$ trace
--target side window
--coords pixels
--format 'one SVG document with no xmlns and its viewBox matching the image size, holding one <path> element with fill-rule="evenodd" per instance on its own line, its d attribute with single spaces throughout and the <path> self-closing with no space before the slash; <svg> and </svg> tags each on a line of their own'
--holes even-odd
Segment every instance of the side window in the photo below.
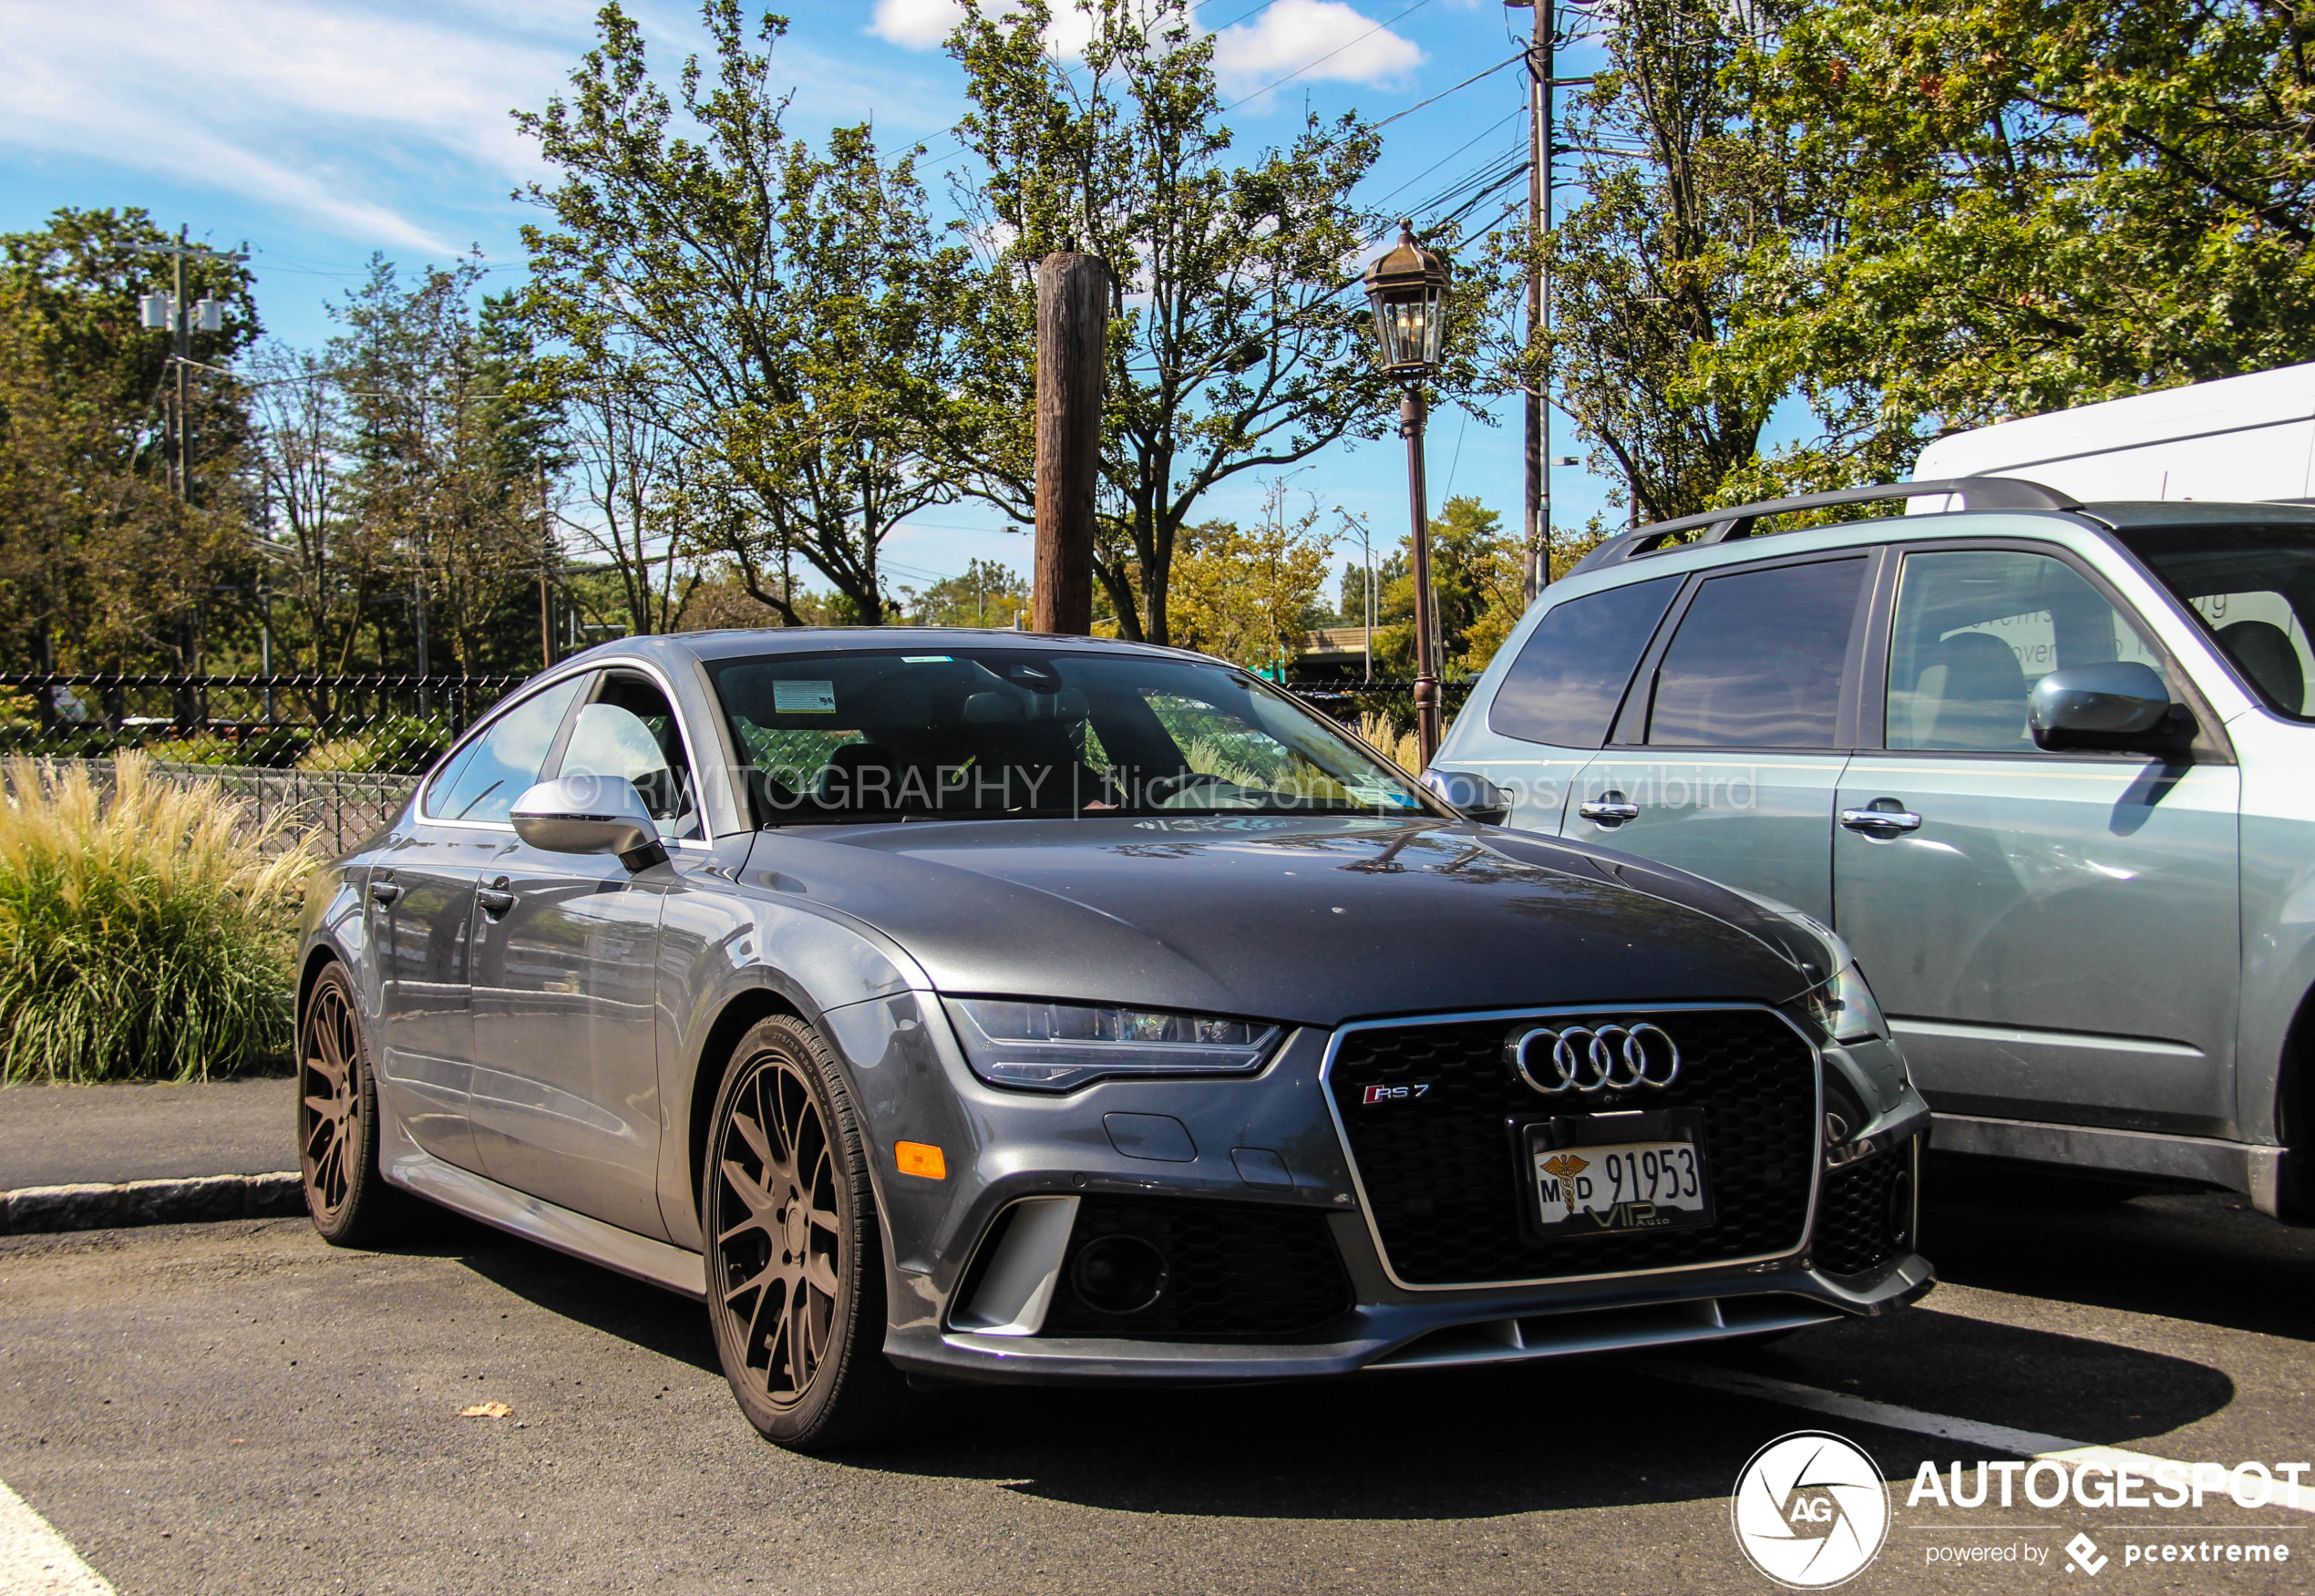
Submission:
<svg viewBox="0 0 2315 1596">
<path fill-rule="evenodd" d="M 1488 712 L 1488 727 L 1505 736 L 1567 747 L 1597 748 L 1602 746 L 1631 674 L 1679 585 L 1678 578 L 1666 577 L 1605 591 L 1560 603 L 1545 613 L 1500 684 Z"/>
<path fill-rule="evenodd" d="M 577 696 L 584 678 L 573 677 L 534 695 L 494 720 L 446 770 L 428 791 L 426 807 L 428 819 L 505 823 L 516 798 L 538 781 L 566 713 Z"/>
<path fill-rule="evenodd" d="M 1861 583 L 1868 562 L 1859 557 L 1755 570 L 1706 580 L 1687 610 L 1658 670 L 1646 741 L 1658 746 L 1823 748 L 1834 744 L 1842 681 Z"/>
<path fill-rule="evenodd" d="M 646 677 L 622 672 L 610 672 L 594 699 L 581 707 L 559 768 L 561 777 L 587 776 L 622 779 L 633 783 L 664 839 L 697 839 L 701 834 L 694 789 L 678 723 L 664 693 Z"/>
<path fill-rule="evenodd" d="M 2027 695 L 2042 676 L 2054 670 L 2094 662 L 2135 661 L 2163 674 L 2162 660 L 2135 625 L 2078 573 L 2055 557 L 1988 549 L 1907 554 L 1899 585 L 1889 664 L 1886 743 L 1890 748 L 2034 752 L 2026 716 Z"/>
</svg>

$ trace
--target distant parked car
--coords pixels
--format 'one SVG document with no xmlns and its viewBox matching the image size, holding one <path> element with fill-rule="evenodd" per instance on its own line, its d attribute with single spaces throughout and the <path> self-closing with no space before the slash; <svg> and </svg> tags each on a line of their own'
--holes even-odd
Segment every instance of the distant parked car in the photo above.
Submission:
<svg viewBox="0 0 2315 1596">
<path fill-rule="evenodd" d="M 2315 510 L 2273 503 L 2090 502 L 2021 479 L 1981 477 L 1907 483 L 1731 509 L 1632 530 L 1600 547 L 1525 618 L 1476 686 L 1435 763 L 1509 789 L 1514 825 L 1668 863 L 1796 908 L 1838 930 L 1869 973 L 1916 1080 L 1935 1111 L 1934 1148 L 2150 1183 L 2187 1182 L 2245 1191 L 2264 1212 L 2305 1217 L 2309 1210 L 2310 995 L 2315 974 Z M 1776 516 L 1901 499 L 1932 512 L 1771 532 Z"/>
<path fill-rule="evenodd" d="M 1201 655 L 1085 639 L 868 629 L 714 633 L 608 644 L 546 674 L 470 733 L 384 832 L 334 865 L 312 900 L 303 948 L 301 1135 L 309 1207 L 324 1237 L 352 1244 L 379 1235 L 413 1194 L 705 1302 L 738 1403 L 767 1436 L 807 1447 L 860 1433 L 911 1375 L 938 1381 L 1265 1380 L 1758 1335 L 1908 1303 L 1931 1280 L 1913 1244 L 1916 1159 L 1926 1118 L 1861 979 L 1834 936 L 1689 876 L 1469 822 L 1276 688 Z"/>
</svg>

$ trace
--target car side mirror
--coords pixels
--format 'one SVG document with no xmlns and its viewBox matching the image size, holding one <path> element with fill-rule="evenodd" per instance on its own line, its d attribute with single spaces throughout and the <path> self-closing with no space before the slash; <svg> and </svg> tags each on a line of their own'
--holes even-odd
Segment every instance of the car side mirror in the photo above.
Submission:
<svg viewBox="0 0 2315 1596">
<path fill-rule="evenodd" d="M 616 854 L 633 869 L 643 869 L 664 857 L 654 824 L 632 782 L 615 776 L 574 776 L 537 784 L 524 792 L 513 805 L 510 819 L 517 834 L 525 843 L 547 852 L 576 854 Z"/>
<path fill-rule="evenodd" d="M 2035 743 L 2043 749 L 2133 747 L 2163 730 L 2172 720 L 2173 703 L 2159 674 L 2138 662 L 2105 662 L 2068 667 L 2044 674 L 2032 687 L 2028 697 L 2028 721 Z"/>
<path fill-rule="evenodd" d="M 1473 772 L 1426 769 L 1420 777 L 1421 785 L 1469 819 L 1487 825 L 1507 825 L 1514 803 L 1510 795 L 1486 777 Z"/>
</svg>

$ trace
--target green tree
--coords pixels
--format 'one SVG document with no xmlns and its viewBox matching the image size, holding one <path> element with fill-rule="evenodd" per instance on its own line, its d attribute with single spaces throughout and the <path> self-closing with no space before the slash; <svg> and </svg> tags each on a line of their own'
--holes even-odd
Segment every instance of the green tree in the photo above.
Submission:
<svg viewBox="0 0 2315 1596">
<path fill-rule="evenodd" d="M 1176 559 L 1175 615 L 1178 643 L 1257 669 L 1281 666 L 1302 650 L 1329 571 L 1334 538 L 1314 530 L 1321 513 L 1314 506 L 1299 519 L 1286 517 L 1283 481 L 1274 480 L 1269 489 L 1263 520 L 1250 529 L 1217 520 L 1185 529 Z"/>
<path fill-rule="evenodd" d="M 156 247 L 170 242 L 143 210 L 58 210 L 42 230 L 0 236 L 0 650 L 19 665 L 110 669 L 131 664 L 189 668 L 201 659 L 203 619 L 215 617 L 218 589 L 249 586 L 235 475 L 249 427 L 241 386 L 216 372 L 260 331 L 244 266 L 219 256 L 191 256 L 185 271 L 186 297 L 224 301 L 225 330 L 193 334 L 186 389 L 191 469 L 182 495 L 173 489 L 170 412 L 176 388 L 169 334 L 141 328 L 139 298 L 172 285 L 172 261 Z"/>
<path fill-rule="evenodd" d="M 427 271 L 406 289 L 393 265 L 379 257 L 365 283 L 331 308 L 344 331 L 330 340 L 326 364 L 345 407 L 344 517 L 360 530 L 356 545 L 382 584 L 386 567 L 407 601 L 412 654 L 430 670 L 448 661 L 463 674 L 506 664 L 514 650 L 501 613 L 540 560 L 539 499 L 533 469 L 548 422 L 532 398 L 531 357 L 519 331 L 476 305 L 482 268 L 474 261 Z"/>
<path fill-rule="evenodd" d="M 1032 594 L 1028 581 L 1002 563 L 972 559 L 964 574 L 937 581 L 920 592 L 903 587 L 906 619 L 916 625 L 1010 628 L 1019 617 L 1025 623 Z"/>
<path fill-rule="evenodd" d="M 1822 0 L 1754 52 L 1743 69 L 1768 118 L 1804 129 L 1796 160 L 1834 177 L 1841 195 L 1839 246 L 1818 258 L 1763 249 L 1753 265 L 1760 312 L 1712 363 L 1741 386 L 1797 384 L 1826 421 L 1826 440 L 1778 464 L 1783 480 L 1824 484 L 1901 472 L 1927 436 L 2025 414 L 2315 358 L 2315 40 L 2305 7 L 2265 0 Z"/>
<path fill-rule="evenodd" d="M 736 0 L 705 0 L 701 17 L 714 42 L 713 71 L 687 60 L 674 98 L 650 77 L 641 29 L 613 1 L 598 12 L 599 42 L 571 76 L 572 95 L 517 118 L 560 179 L 520 194 L 547 211 L 548 224 L 523 229 L 534 274 L 524 310 L 542 335 L 562 345 L 581 381 L 623 358 L 649 361 L 666 407 L 659 418 L 685 453 L 691 537 L 730 564 L 750 596 L 797 624 L 792 559 L 800 558 L 833 585 L 845 611 L 865 621 L 885 614 L 879 552 L 892 527 L 911 513 L 956 497 L 954 394 L 962 385 L 957 334 L 969 254 L 931 223 L 912 153 L 887 165 L 867 126 L 837 129 L 823 155 L 783 129 L 784 99 L 770 88 L 771 49 L 787 24 L 766 15 L 751 39 Z"/>
<path fill-rule="evenodd" d="M 1092 28 L 1080 67 L 1065 67 L 1047 46 L 1045 0 L 1000 8 L 974 4 L 949 46 L 965 71 L 972 108 L 957 130 L 987 171 L 984 184 L 962 195 L 991 254 L 965 366 L 977 411 L 974 490 L 1024 522 L 1034 519 L 1034 271 L 1053 250 L 1082 250 L 1103 257 L 1114 278 L 1096 572 L 1121 634 L 1163 643 L 1174 637 L 1169 602 L 1177 543 L 1208 492 L 1241 472 L 1277 469 L 1347 438 L 1376 438 L 1391 417 L 1394 393 L 1369 355 L 1353 261 L 1369 251 L 1374 227 L 1351 197 L 1381 148 L 1375 133 L 1353 116 L 1326 125 L 1310 118 L 1290 144 L 1237 163 L 1214 82 L 1211 45 L 1179 0 L 1079 0 Z M 1470 376 L 1460 363 L 1448 386 Z"/>
<path fill-rule="evenodd" d="M 1523 613 L 1524 560 L 1516 537 L 1502 532 L 1500 514 L 1469 496 L 1453 496 L 1429 523 L 1434 592 L 1443 675 L 1452 679 L 1478 674 Z M 1374 642 L 1377 670 L 1386 675 L 1413 676 L 1417 669 L 1415 641 L 1415 586 L 1412 570 L 1411 538 L 1403 539 L 1390 563 L 1377 563 L 1379 627 Z"/>
<path fill-rule="evenodd" d="M 1674 518 L 1714 504 L 1724 482 L 1751 466 L 1764 425 L 1790 383 L 1790 373 L 1713 361 L 1712 355 L 1759 311 L 1762 263 L 1805 260 L 1825 233 L 1826 186 L 1797 153 L 1795 132 L 1757 111 L 1734 69 L 1791 7 L 1775 2 L 1734 6 L 1717 0 L 1601 0 L 1590 10 L 1609 57 L 1591 88 L 1574 96 L 1564 137 L 1579 154 L 1578 185 L 1584 196 L 1543 244 L 1553 294 L 1554 336 L 1530 340 L 1518 314 L 1498 317 L 1497 350 L 1509 379 L 1531 386 L 1547 382 L 1592 448 L 1591 468 L 1623 483 L 1618 498 L 1641 520 Z M 1491 241 L 1496 262 L 1523 268 L 1530 250 L 1523 232 L 1505 232 Z"/>
</svg>

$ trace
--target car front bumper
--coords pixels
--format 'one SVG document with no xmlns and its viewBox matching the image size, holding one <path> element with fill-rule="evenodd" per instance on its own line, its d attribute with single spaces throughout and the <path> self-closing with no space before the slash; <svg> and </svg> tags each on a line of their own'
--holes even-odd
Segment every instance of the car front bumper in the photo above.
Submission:
<svg viewBox="0 0 2315 1596">
<path fill-rule="evenodd" d="M 1328 1032 L 1297 1032 L 1259 1078 L 1105 1082 L 1060 1097 L 992 1089 L 970 1075 L 933 999 L 914 994 L 830 1012 L 828 1028 L 850 1063 L 880 1161 L 879 1193 L 889 1241 L 887 1355 L 913 1376 L 933 1382 L 1269 1381 L 1393 1369 L 1494 1363 L 1746 1337 L 1889 1311 L 1920 1297 L 1934 1282 L 1929 1262 L 1903 1246 L 1860 1272 L 1834 1275 L 1816 1266 L 1815 1223 L 1800 1245 L 1775 1257 L 1535 1282 L 1413 1287 L 1392 1277 L 1324 1095 Z M 1213 1204 L 1323 1227 L 1348 1278 L 1348 1309 L 1292 1335 L 1211 1337 L 1070 1333 L 1066 1326 L 1012 1323 L 994 1333 L 971 1313 L 1002 1216 L 1024 1200 L 1075 1210 L 1076 1202 Z M 1869 1163 L 1901 1160 L 1915 1184 L 1927 1107 L 1901 1086 L 1875 1123 L 1886 1132 Z M 948 1148 L 947 1178 L 935 1182 L 893 1173 L 889 1148 L 897 1138 Z M 1116 1117 L 1161 1117 L 1178 1127 L 1186 1145 L 1134 1157 Z"/>
</svg>

